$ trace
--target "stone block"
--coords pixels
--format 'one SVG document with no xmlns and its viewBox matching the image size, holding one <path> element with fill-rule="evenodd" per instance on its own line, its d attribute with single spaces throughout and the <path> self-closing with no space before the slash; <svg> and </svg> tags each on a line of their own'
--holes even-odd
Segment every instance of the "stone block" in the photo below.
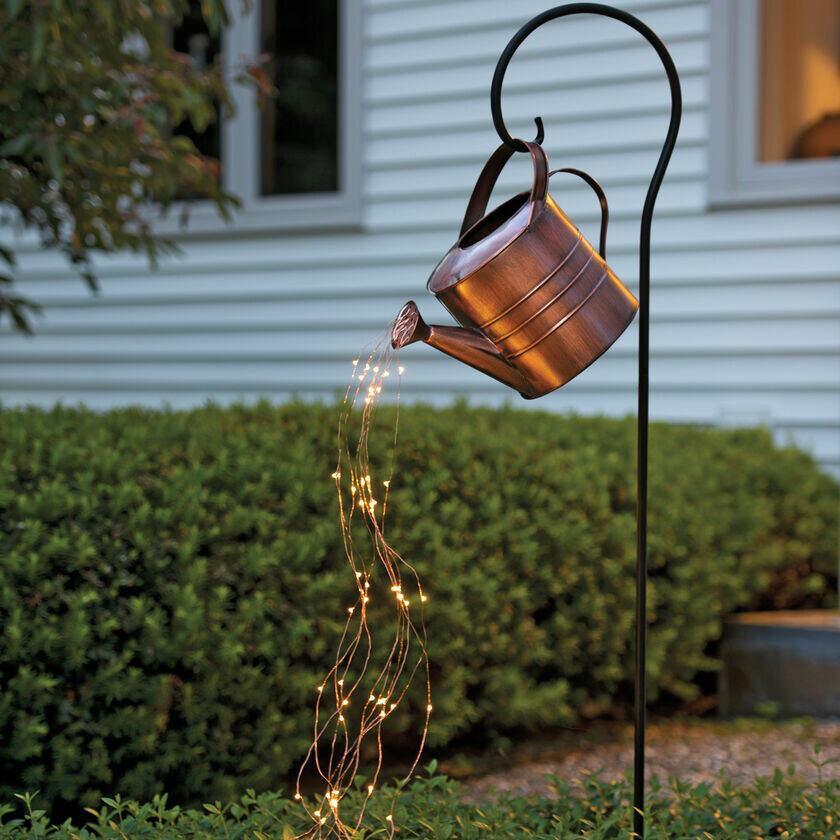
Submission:
<svg viewBox="0 0 840 840">
<path fill-rule="evenodd" d="M 840 612 L 828 610 L 744 613 L 735 615 L 725 622 L 722 651 L 723 666 L 720 678 L 720 712 L 725 716 L 750 715 L 769 707 L 782 716 L 802 716 L 827 717 L 840 716 Z"/>
</svg>

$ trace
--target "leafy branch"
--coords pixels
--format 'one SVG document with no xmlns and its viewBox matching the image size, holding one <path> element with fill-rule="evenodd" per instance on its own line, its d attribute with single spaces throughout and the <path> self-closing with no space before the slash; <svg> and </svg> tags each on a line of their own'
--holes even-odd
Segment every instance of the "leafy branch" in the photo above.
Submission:
<svg viewBox="0 0 840 840">
<path fill-rule="evenodd" d="M 164 254 L 177 250 L 172 240 L 156 234 L 151 222 L 184 194 L 209 200 L 226 219 L 239 202 L 221 184 L 218 161 L 201 154 L 189 138 L 173 134 L 173 127 L 187 122 L 199 133 L 232 108 L 221 60 L 202 67 L 172 47 L 172 31 L 190 9 L 189 0 L 5 0 L 0 9 L 0 193 L 6 222 L 36 233 L 41 245 L 59 249 L 93 291 L 97 287 L 91 255 L 126 250 L 145 254 L 152 265 Z M 30 331 L 30 316 L 39 306 L 14 292 L 14 253 L 3 247 L 0 258 L 8 270 L 0 272 L 0 321 L 7 315 L 18 330 Z M 201 0 L 201 13 L 210 36 L 217 36 L 230 20 L 223 0 Z M 255 64 L 236 75 L 268 91 L 266 77 Z"/>
</svg>

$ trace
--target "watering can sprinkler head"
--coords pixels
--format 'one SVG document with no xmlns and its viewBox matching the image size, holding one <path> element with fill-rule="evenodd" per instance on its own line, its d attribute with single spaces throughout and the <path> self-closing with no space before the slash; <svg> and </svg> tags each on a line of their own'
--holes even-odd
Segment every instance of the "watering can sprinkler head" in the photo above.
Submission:
<svg viewBox="0 0 840 840">
<path fill-rule="evenodd" d="M 408 301 L 401 309 L 394 322 L 391 333 L 391 347 L 397 350 L 418 341 L 425 341 L 430 337 L 431 329 L 423 320 L 415 301 Z"/>
<path fill-rule="evenodd" d="M 413 301 L 406 302 L 395 320 L 391 336 L 392 347 L 399 349 L 420 340 L 517 390 L 524 398 L 534 399 L 560 387 L 580 373 L 610 347 L 632 321 L 639 304 L 604 261 L 608 209 L 603 191 L 593 178 L 577 170 L 557 170 L 579 175 L 596 191 L 603 211 L 600 254 L 582 235 L 547 193 L 550 172 L 545 154 L 539 144 L 520 141 L 531 155 L 535 173 L 532 189 L 512 197 L 484 216 L 492 187 L 513 150 L 503 143 L 486 163 L 470 199 L 459 238 L 432 273 L 427 285 L 462 326 L 458 327 L 426 325 Z"/>
</svg>

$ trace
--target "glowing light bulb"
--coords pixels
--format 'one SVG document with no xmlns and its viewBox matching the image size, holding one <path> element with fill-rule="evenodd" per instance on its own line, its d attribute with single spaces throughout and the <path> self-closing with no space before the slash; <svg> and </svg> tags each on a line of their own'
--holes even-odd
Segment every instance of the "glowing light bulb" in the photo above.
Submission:
<svg viewBox="0 0 840 840">
<path fill-rule="evenodd" d="M 359 364 L 359 359 L 355 359 L 351 361 L 353 365 L 356 366 Z"/>
<path fill-rule="evenodd" d="M 336 479 L 340 479 L 341 475 L 340 471 L 336 471 L 331 474 L 332 478 L 338 480 Z"/>
<path fill-rule="evenodd" d="M 313 812 L 315 817 L 320 817 L 321 815 L 321 814 L 320 810 L 317 810 Z"/>
<path fill-rule="evenodd" d="M 316 687 L 316 690 L 320 693 L 323 691 L 324 687 L 323 685 L 320 685 Z"/>
<path fill-rule="evenodd" d="M 326 823 L 326 819 L 327 818 L 323 817 L 319 821 L 321 825 L 324 825 Z"/>
<path fill-rule="evenodd" d="M 373 367 L 374 372 L 377 373 L 378 373 L 380 369 L 378 365 L 377 365 Z"/>
<path fill-rule="evenodd" d="M 393 822 L 393 815 L 389 814 L 386 816 L 386 820 L 390 822 Z"/>
<path fill-rule="evenodd" d="M 295 793 L 294 795 L 294 799 L 298 801 L 299 801 L 303 798 L 302 797 L 300 793 Z"/>
<path fill-rule="evenodd" d="M 372 794 L 374 791 L 374 787 L 373 785 L 369 785 L 368 788 L 368 794 Z"/>
<path fill-rule="evenodd" d="M 424 603 L 428 601 L 428 597 L 424 594 L 421 594 L 420 597 L 421 602 L 425 602 Z"/>
<path fill-rule="evenodd" d="M 343 686 L 344 684 L 344 679 L 340 679 L 337 681 L 337 685 L 339 686 Z"/>
<path fill-rule="evenodd" d="M 405 367 L 401 365 L 401 366 L 398 367 L 398 372 L 401 376 L 405 371 Z"/>
<path fill-rule="evenodd" d="M 362 576 L 362 572 L 360 571 L 356 571 L 355 573 L 355 577 L 359 580 Z"/>
<path fill-rule="evenodd" d="M 344 720 L 345 720 L 343 715 L 339 714 L 338 719 L 339 722 L 344 722 Z"/>
<path fill-rule="evenodd" d="M 349 700 L 345 699 L 342 702 L 342 707 L 345 707 L 349 705 Z"/>
<path fill-rule="evenodd" d="M 364 604 L 367 604 L 369 601 L 371 599 L 367 596 L 363 596 L 363 598 L 362 600 Z"/>
<path fill-rule="evenodd" d="M 389 488 L 391 483 L 390 480 L 385 480 L 384 479 L 383 484 L 386 488 Z"/>
<path fill-rule="evenodd" d="M 428 706 L 427 704 L 427 712 L 431 713 L 433 709 L 433 707 L 430 703 Z"/>
<path fill-rule="evenodd" d="M 368 702 L 374 702 L 376 698 L 375 697 L 374 695 L 370 695 L 368 699 Z"/>
<path fill-rule="evenodd" d="M 351 615 L 354 613 L 355 608 L 351 606 L 347 608 L 348 613 Z"/>
</svg>

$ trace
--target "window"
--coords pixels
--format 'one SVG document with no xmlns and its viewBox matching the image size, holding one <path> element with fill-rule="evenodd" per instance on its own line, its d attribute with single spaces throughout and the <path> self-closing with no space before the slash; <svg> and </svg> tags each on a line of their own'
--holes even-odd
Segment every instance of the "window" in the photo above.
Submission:
<svg viewBox="0 0 840 840">
<path fill-rule="evenodd" d="M 758 157 L 761 162 L 778 162 L 788 160 L 840 157 L 840 2 L 836 0 L 811 0 L 804 6 L 800 0 L 762 0 L 760 8 L 761 54 Z"/>
<path fill-rule="evenodd" d="M 712 0 L 710 171 L 710 202 L 721 205 L 816 201 L 840 197 L 840 0 Z"/>
<path fill-rule="evenodd" d="M 220 159 L 223 185 L 242 199 L 242 208 L 235 212 L 233 226 L 227 225 L 207 202 L 190 201 L 188 232 L 216 232 L 226 230 L 267 230 L 354 226 L 360 222 L 360 70 L 361 36 L 360 3 L 349 0 L 264 0 L 248 4 L 248 12 L 242 12 L 240 4 L 232 4 L 233 23 L 224 33 L 221 45 L 211 40 L 201 19 L 198 2 L 192 2 L 190 11 L 173 36 L 175 48 L 189 54 L 198 62 L 210 62 L 221 48 L 229 77 L 235 76 L 240 58 L 271 54 L 268 70 L 279 95 L 261 108 L 253 91 L 231 83 L 236 114 L 199 135 L 184 125 L 174 130 L 191 137 L 201 152 Z M 160 223 L 164 232 L 175 233 L 178 213 Z"/>
<path fill-rule="evenodd" d="M 333 192 L 338 189 L 338 132 L 339 124 L 337 0 L 304 3 L 288 2 L 279 9 L 275 0 L 263 0 L 261 24 L 261 53 L 273 55 L 269 72 L 278 93 L 276 102 L 262 114 L 261 135 L 261 195 Z"/>
</svg>

